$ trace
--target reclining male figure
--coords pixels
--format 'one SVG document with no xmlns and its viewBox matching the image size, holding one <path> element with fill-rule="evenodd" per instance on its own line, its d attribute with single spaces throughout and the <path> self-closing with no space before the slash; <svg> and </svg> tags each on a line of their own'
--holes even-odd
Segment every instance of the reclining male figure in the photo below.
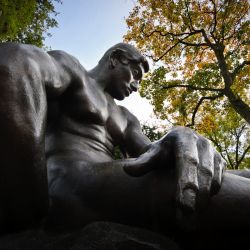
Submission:
<svg viewBox="0 0 250 250">
<path fill-rule="evenodd" d="M 47 220 L 51 226 L 80 227 L 92 221 L 107 220 L 148 227 L 155 223 L 166 226 L 175 221 L 176 209 L 177 205 L 186 211 L 202 205 L 212 193 L 216 193 L 220 187 L 225 162 L 207 140 L 188 128 L 182 127 L 175 127 L 159 141 L 152 143 L 143 135 L 138 120 L 125 108 L 117 105 L 113 99 L 122 100 L 138 89 L 139 82 L 148 70 L 148 64 L 144 57 L 131 45 L 121 43 L 112 47 L 107 51 L 94 69 L 87 72 L 73 56 L 61 51 L 51 51 L 47 53 L 33 46 L 10 43 L 0 45 L 0 139 L 0 198 L 0 223 L 2 231 L 13 230 L 35 224 L 49 212 Z M 234 221 L 229 225 L 249 225 L 250 203 L 250 181 L 244 178 L 226 173 L 219 193 L 210 200 L 203 212 L 197 214 L 197 225 L 201 227 L 206 220 L 210 221 L 206 228 L 227 223 L 228 216 L 234 215 Z M 121 160 L 113 160 L 114 146 L 119 146 L 125 158 Z"/>
</svg>

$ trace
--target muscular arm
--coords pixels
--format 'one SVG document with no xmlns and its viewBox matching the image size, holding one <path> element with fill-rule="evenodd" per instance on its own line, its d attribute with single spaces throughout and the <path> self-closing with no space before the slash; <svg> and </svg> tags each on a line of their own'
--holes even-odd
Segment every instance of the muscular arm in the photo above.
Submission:
<svg viewBox="0 0 250 250">
<path fill-rule="evenodd" d="M 149 145 L 151 145 L 151 141 L 143 134 L 140 124 L 137 118 L 126 109 L 122 106 L 121 108 L 127 118 L 127 126 L 124 132 L 124 138 L 122 148 L 128 156 L 133 157 L 138 157 L 148 149 Z"/>
</svg>

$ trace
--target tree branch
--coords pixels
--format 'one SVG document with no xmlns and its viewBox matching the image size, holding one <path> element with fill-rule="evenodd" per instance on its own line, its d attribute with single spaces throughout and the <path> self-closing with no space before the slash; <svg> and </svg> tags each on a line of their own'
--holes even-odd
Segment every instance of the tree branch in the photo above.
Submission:
<svg viewBox="0 0 250 250">
<path fill-rule="evenodd" d="M 159 61 L 168 53 L 173 49 L 180 43 L 178 42 L 176 43 L 164 52 L 161 56 L 156 59 L 152 58 L 154 61 L 154 62 L 158 62 Z"/>
<path fill-rule="evenodd" d="M 222 92 L 223 92 L 223 89 L 219 89 L 204 87 L 199 87 L 191 85 L 185 84 L 172 84 L 174 85 L 162 86 L 163 89 L 168 89 L 178 87 L 186 88 L 194 90 L 207 91 Z"/>
<path fill-rule="evenodd" d="M 220 32 L 221 36 L 221 41 L 225 40 L 224 39 L 225 31 L 226 24 L 225 26 L 226 21 L 225 23 L 226 19 L 227 15 L 228 17 L 228 6 L 226 6 L 226 3 L 227 5 L 229 1 L 227 2 L 225 1 L 225 9 L 224 14 L 222 18 L 222 24 L 221 28 L 222 26 L 221 30 L 221 34 Z"/>
<path fill-rule="evenodd" d="M 204 38 L 208 45 L 208 46 L 213 47 L 213 45 L 209 39 L 204 29 L 201 29 L 202 34 Z"/>
<path fill-rule="evenodd" d="M 191 43 L 180 40 L 179 41 L 180 43 L 188 46 L 200 47 L 203 46 L 209 46 L 209 44 L 207 43 Z"/>
<path fill-rule="evenodd" d="M 185 42 L 184 40 L 188 38 L 193 35 L 200 33 L 202 33 L 202 30 L 196 30 L 191 32 L 187 32 L 179 33 L 179 34 L 171 32 L 167 32 L 163 33 L 162 31 L 158 30 L 154 30 L 149 33 L 146 33 L 144 30 L 145 25 L 144 24 L 141 28 L 141 31 L 145 37 L 149 37 L 153 35 L 155 33 L 159 34 L 159 35 L 164 37 L 165 36 L 170 36 L 178 38 L 178 42 L 179 42 L 186 45 L 191 46 L 208 46 L 208 44 L 206 43 L 193 43 Z M 181 37 L 183 36 L 186 35 L 185 37 L 181 39 L 177 37 Z"/>
<path fill-rule="evenodd" d="M 236 94 L 229 88 L 225 88 L 223 92 L 228 99 L 230 103 L 234 109 L 241 117 L 245 119 L 248 124 L 250 124 L 250 108 L 248 104 L 246 103 Z"/>
<path fill-rule="evenodd" d="M 211 32 L 211 36 L 212 36 L 215 42 L 216 42 L 216 36 L 215 38 L 214 34 L 216 30 L 217 22 L 217 10 L 216 5 L 214 1 L 215 0 L 210 0 L 212 3 L 214 8 L 212 13 L 214 17 L 214 19 L 213 17 L 214 23 L 213 28 Z"/>
<path fill-rule="evenodd" d="M 240 140 L 239 142 L 240 136 L 241 135 L 236 135 L 236 143 L 235 156 L 235 160 L 237 170 L 239 167 L 238 159 L 239 157 L 239 148 Z"/>
<path fill-rule="evenodd" d="M 250 144 L 245 150 L 242 155 L 239 161 L 239 166 L 241 163 L 245 157 L 245 156 L 248 152 L 249 150 L 250 152 Z"/>
<path fill-rule="evenodd" d="M 182 39 L 178 39 L 176 43 L 164 52 L 159 58 L 155 59 L 151 58 L 156 62 L 160 61 L 163 57 L 173 49 L 179 44 L 181 43 L 187 46 L 208 46 L 210 45 L 205 43 L 199 44 L 193 44 L 185 42 L 183 41 L 187 38 L 196 33 L 198 33 L 201 31 L 197 32 L 199 31 L 195 32 L 192 32 L 187 36 Z"/>
<path fill-rule="evenodd" d="M 228 161 L 230 164 L 232 169 L 235 169 L 235 167 L 232 161 L 232 159 L 231 159 L 227 149 L 225 149 L 225 150 L 227 157 Z"/>
<path fill-rule="evenodd" d="M 212 96 L 209 96 L 201 97 L 199 101 L 194 110 L 192 117 L 192 123 L 187 125 L 189 127 L 194 126 L 195 124 L 195 119 L 196 113 L 197 113 L 199 108 L 202 104 L 204 100 L 214 100 L 218 98 L 223 96 L 225 94 L 221 93 L 220 94 Z"/>
<path fill-rule="evenodd" d="M 203 31 L 204 30 L 194 30 L 190 32 L 185 32 L 177 34 L 172 32 L 166 32 L 164 33 L 160 30 L 154 30 L 149 33 L 146 33 L 144 29 L 145 28 L 145 24 L 141 27 L 141 31 L 145 37 L 149 37 L 153 35 L 155 33 L 159 34 L 161 36 L 168 36 L 172 37 L 177 38 L 177 41 L 177 42 L 163 53 L 159 58 L 155 59 L 152 56 L 152 59 L 156 62 L 157 62 L 162 59 L 162 58 L 179 44 L 181 43 L 182 44 L 188 46 L 202 47 L 203 46 L 211 46 L 207 43 L 193 43 L 187 42 L 184 40 L 196 34 L 201 33 L 202 35 Z M 177 37 L 181 37 L 184 36 L 186 37 L 180 38 Z"/>
<path fill-rule="evenodd" d="M 215 138 L 214 138 L 210 135 L 209 134 L 209 139 L 213 142 L 218 149 L 220 154 L 225 161 L 227 161 L 226 157 L 223 155 L 223 151 L 226 151 L 224 150 L 223 150 L 221 145 L 219 144 L 217 139 L 215 135 Z"/>
<path fill-rule="evenodd" d="M 190 30 L 194 31 L 195 30 L 193 26 L 192 20 L 190 14 L 189 7 L 187 1 L 185 0 L 184 3 L 185 1 L 185 5 L 187 16 L 189 20 L 190 25 L 188 25 Z"/>
<path fill-rule="evenodd" d="M 243 124 L 240 129 L 238 133 L 236 131 L 236 136 L 241 137 L 242 134 L 247 126 L 247 124 Z"/>
<path fill-rule="evenodd" d="M 186 32 L 180 33 L 166 32 L 164 33 L 160 30 L 154 29 L 156 30 L 151 31 L 150 33 L 146 33 L 145 30 L 145 28 L 146 24 L 143 24 L 141 28 L 141 32 L 142 32 L 144 36 L 149 37 L 153 35 L 155 33 L 157 33 L 161 35 L 162 36 L 167 36 L 180 37 L 186 35 L 188 35 L 188 37 L 195 34 L 200 33 L 201 33 L 201 30 L 197 30 L 192 32 Z"/>
</svg>

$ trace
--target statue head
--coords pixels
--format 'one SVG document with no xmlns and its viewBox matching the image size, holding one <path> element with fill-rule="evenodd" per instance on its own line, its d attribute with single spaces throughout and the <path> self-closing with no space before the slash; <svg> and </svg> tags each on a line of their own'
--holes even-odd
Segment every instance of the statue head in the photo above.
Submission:
<svg viewBox="0 0 250 250">
<path fill-rule="evenodd" d="M 143 67 L 145 73 L 149 71 L 149 66 L 148 62 L 144 56 L 133 46 L 129 44 L 125 43 L 118 43 L 107 50 L 99 62 L 99 64 L 106 60 L 116 58 L 122 62 L 125 63 L 131 62 L 134 63 L 141 63 Z"/>
<path fill-rule="evenodd" d="M 107 50 L 99 62 L 99 66 L 106 64 L 108 65 L 109 77 L 107 86 L 106 91 L 109 92 L 112 97 L 116 99 L 121 100 L 130 95 L 133 91 L 137 91 L 139 83 L 143 76 L 143 74 L 149 70 L 149 65 L 147 61 L 135 47 L 129 44 L 123 43 L 118 43 Z"/>
</svg>

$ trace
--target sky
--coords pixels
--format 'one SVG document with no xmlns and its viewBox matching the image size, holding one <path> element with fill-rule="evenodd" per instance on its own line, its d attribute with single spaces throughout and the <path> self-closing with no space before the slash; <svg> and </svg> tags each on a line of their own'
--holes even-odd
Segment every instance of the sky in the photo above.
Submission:
<svg viewBox="0 0 250 250">
<path fill-rule="evenodd" d="M 75 56 L 87 70 L 93 68 L 98 62 L 107 49 L 117 43 L 122 42 L 123 36 L 127 30 L 125 19 L 129 14 L 135 4 L 134 0 L 63 0 L 63 4 L 55 4 L 56 10 L 59 14 L 55 17 L 58 22 L 58 27 L 50 30 L 51 35 L 53 36 L 46 39 L 45 44 L 52 49 L 63 50 Z M 138 93 L 133 93 L 132 95 L 121 102 L 116 102 L 120 105 L 126 106 L 129 110 L 137 116 L 140 121 L 145 122 L 152 118 L 153 109 L 147 100 L 140 97 Z"/>
</svg>

